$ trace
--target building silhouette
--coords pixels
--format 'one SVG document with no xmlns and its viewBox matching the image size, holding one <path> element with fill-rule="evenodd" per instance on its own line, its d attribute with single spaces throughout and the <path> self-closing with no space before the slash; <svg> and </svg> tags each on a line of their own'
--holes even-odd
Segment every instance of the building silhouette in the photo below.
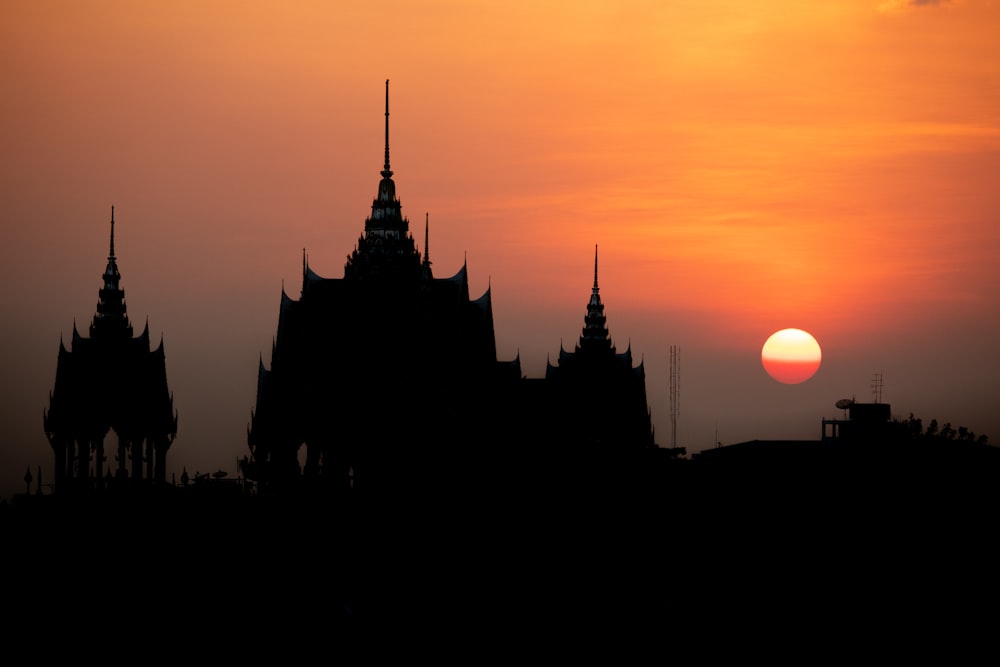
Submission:
<svg viewBox="0 0 1000 667">
<path fill-rule="evenodd" d="M 124 481 L 165 482 L 167 452 L 176 434 L 177 416 L 167 384 L 163 340 L 155 349 L 151 349 L 147 322 L 140 336 L 133 336 L 133 328 L 129 320 L 114 245 L 114 210 L 112 206 L 109 256 L 88 338 L 80 335 L 74 323 L 70 350 L 60 341 L 55 382 L 43 419 L 45 432 L 54 452 L 54 489 L 89 490 Z M 106 448 L 106 438 L 113 431 L 118 439 Z"/>
<path fill-rule="evenodd" d="M 550 395 L 552 414 L 557 416 L 552 425 L 555 430 L 550 435 L 551 441 L 572 447 L 599 451 L 609 446 L 619 450 L 632 450 L 653 447 L 654 442 L 645 384 L 645 369 L 642 361 L 634 367 L 630 345 L 624 352 L 618 352 L 610 336 L 599 291 L 597 246 L 595 246 L 594 267 L 594 281 L 581 335 L 572 352 L 560 347 L 557 364 L 546 363 L 545 384 Z"/>
<path fill-rule="evenodd" d="M 467 265 L 445 279 L 434 276 L 429 253 L 429 220 L 425 216 L 423 253 L 419 252 L 398 198 L 390 164 L 388 85 L 386 80 L 385 153 L 381 178 L 364 231 L 346 262 L 342 279 L 322 277 L 312 269 L 304 252 L 301 296 L 294 300 L 282 288 L 277 329 L 269 368 L 260 359 L 256 403 L 248 430 L 249 455 L 241 463 L 243 474 L 264 490 L 380 488 L 384 491 L 418 490 L 476 484 L 518 474 L 547 452 L 566 457 L 599 446 L 649 447 L 653 445 L 642 365 L 632 368 L 631 350 L 618 354 L 608 335 L 597 283 L 597 258 L 595 249 L 595 281 L 580 342 L 573 351 L 560 350 L 558 366 L 548 365 L 544 380 L 530 380 L 522 375 L 520 359 L 497 360 L 490 288 L 477 298 L 470 297 Z"/>
<path fill-rule="evenodd" d="M 356 247 L 346 260 L 343 278 L 324 278 L 312 270 L 304 254 L 301 296 L 295 301 L 282 290 L 277 331 L 268 368 L 260 361 L 257 398 L 248 435 L 251 456 L 243 464 L 243 473 L 266 489 L 286 489 L 295 483 L 337 489 L 388 484 L 408 486 L 432 484 L 432 477 L 447 476 L 462 450 L 482 446 L 490 390 L 499 374 L 518 378 L 518 363 L 497 363 L 490 290 L 477 298 L 470 297 L 467 266 L 446 278 L 434 277 L 428 249 L 429 223 L 425 220 L 423 255 L 418 251 L 395 188 L 390 165 L 388 87 L 386 82 L 385 159 L 376 196 Z"/>
</svg>

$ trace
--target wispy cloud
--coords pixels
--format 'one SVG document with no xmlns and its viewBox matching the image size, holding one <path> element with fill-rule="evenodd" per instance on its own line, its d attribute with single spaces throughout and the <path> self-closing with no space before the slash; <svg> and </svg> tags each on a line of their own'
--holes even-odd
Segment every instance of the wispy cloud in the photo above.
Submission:
<svg viewBox="0 0 1000 667">
<path fill-rule="evenodd" d="M 895 12 L 906 11 L 915 8 L 921 8 L 939 6 L 951 5 L 955 4 L 955 0 L 887 0 L 878 5 L 879 11 L 886 12 Z"/>
</svg>

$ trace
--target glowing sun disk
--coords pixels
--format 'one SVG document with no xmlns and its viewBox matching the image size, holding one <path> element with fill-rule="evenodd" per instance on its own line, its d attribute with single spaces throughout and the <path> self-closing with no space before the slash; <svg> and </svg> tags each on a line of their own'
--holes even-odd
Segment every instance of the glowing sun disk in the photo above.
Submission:
<svg viewBox="0 0 1000 667">
<path fill-rule="evenodd" d="M 807 332 L 800 329 L 789 328 L 776 331 L 764 343 L 761 354 L 762 365 L 768 374 L 777 381 L 786 384 L 798 384 L 811 378 L 818 371 L 822 357 L 821 349 L 815 338 Z"/>
</svg>

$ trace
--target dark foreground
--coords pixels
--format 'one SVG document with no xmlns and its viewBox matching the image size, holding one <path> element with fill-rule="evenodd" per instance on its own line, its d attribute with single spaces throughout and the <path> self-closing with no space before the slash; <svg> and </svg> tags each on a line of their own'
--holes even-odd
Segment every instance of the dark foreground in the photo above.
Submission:
<svg viewBox="0 0 1000 667">
<path fill-rule="evenodd" d="M 555 625 L 622 626 L 674 633 L 751 627 L 776 636 L 804 627 L 829 640 L 896 627 L 942 628 L 954 624 L 992 624 L 1000 607 L 1000 553 L 995 546 L 1000 496 L 993 466 L 926 465 L 871 468 L 848 465 L 762 469 L 742 465 L 701 467 L 682 461 L 644 471 L 630 470 L 615 478 L 581 471 L 544 485 L 470 485 L 462 491 L 326 498 L 194 494 L 172 488 L 168 493 L 112 497 L 28 498 L 1 508 L 6 607 L 18 619 L 61 619 L 76 627 L 135 627 L 186 635 L 216 635 L 219 628 L 239 629 L 240 641 L 301 641 L 334 628 L 431 626 L 441 633 L 515 636 Z"/>
</svg>

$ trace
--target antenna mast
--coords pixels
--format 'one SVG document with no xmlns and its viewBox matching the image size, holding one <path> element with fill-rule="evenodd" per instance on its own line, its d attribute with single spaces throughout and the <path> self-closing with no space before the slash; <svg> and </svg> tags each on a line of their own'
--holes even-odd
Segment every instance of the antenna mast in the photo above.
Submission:
<svg viewBox="0 0 1000 667">
<path fill-rule="evenodd" d="M 679 415 L 680 392 L 679 387 L 679 383 L 680 347 L 671 345 L 670 350 L 669 398 L 670 403 L 671 439 L 671 448 L 677 448 L 677 426 Z"/>
<path fill-rule="evenodd" d="M 871 386 L 876 404 L 881 403 L 883 386 L 882 373 L 880 372 L 876 372 L 873 377 Z"/>
</svg>

